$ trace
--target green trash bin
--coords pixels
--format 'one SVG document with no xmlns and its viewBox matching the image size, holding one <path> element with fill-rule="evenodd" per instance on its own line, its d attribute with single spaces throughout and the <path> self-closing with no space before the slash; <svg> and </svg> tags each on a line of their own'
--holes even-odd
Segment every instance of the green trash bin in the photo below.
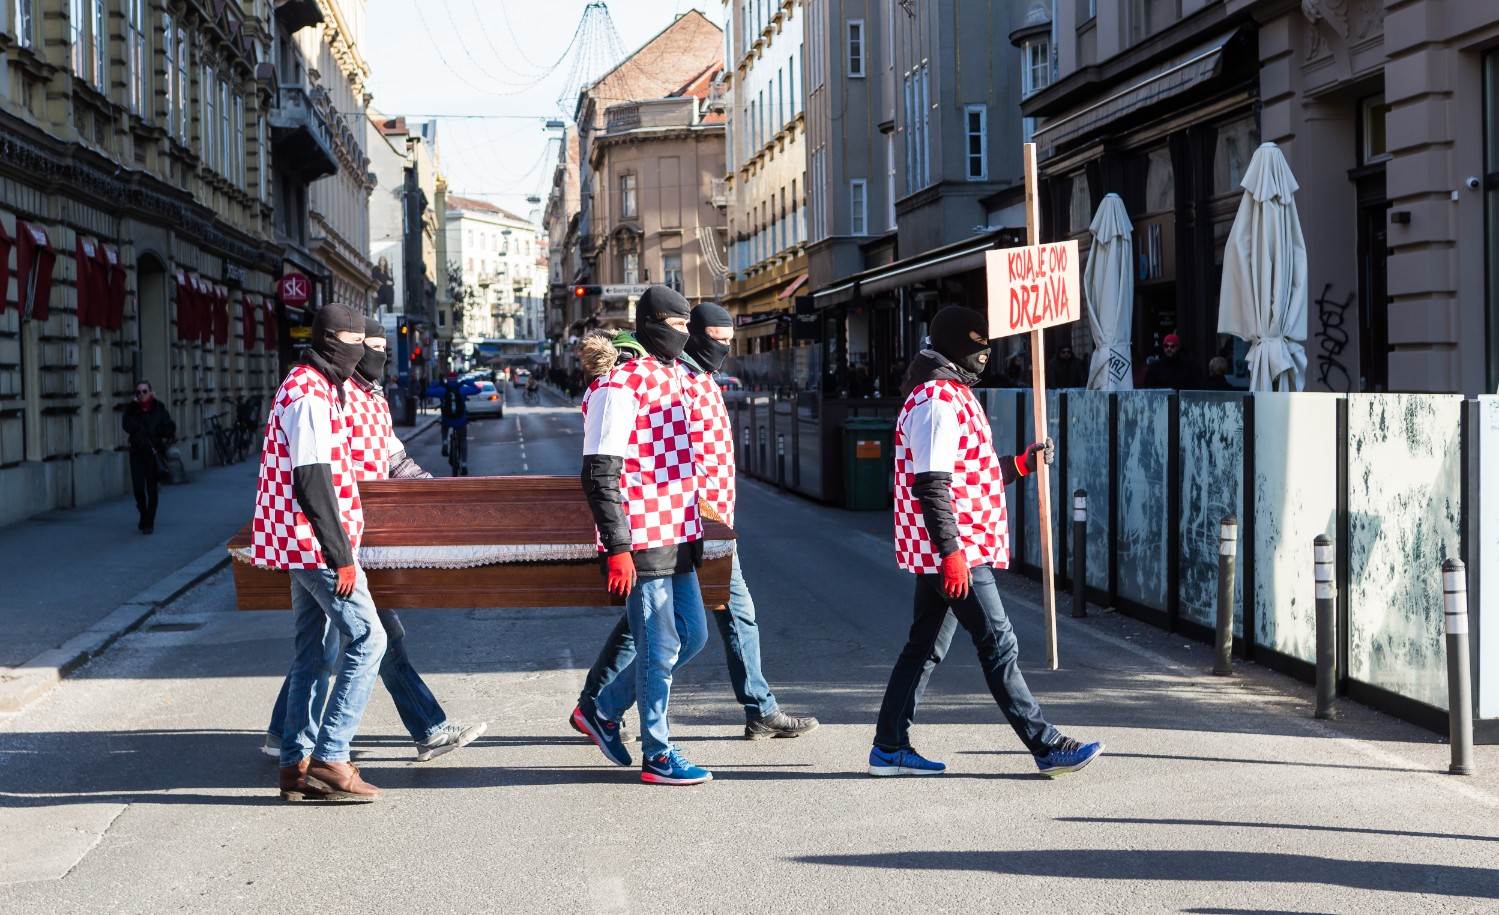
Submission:
<svg viewBox="0 0 1499 915">
<path fill-rule="evenodd" d="M 844 506 L 851 510 L 879 510 L 890 506 L 889 482 L 893 464 L 893 436 L 894 424 L 890 419 L 874 417 L 853 417 L 846 420 L 843 427 L 844 435 Z"/>
</svg>

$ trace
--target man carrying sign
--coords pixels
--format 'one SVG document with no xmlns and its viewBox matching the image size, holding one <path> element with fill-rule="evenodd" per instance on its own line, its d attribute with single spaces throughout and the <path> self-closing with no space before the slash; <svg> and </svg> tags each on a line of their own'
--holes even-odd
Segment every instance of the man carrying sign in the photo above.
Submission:
<svg viewBox="0 0 1499 915">
<path fill-rule="evenodd" d="M 1003 608 L 995 582 L 995 570 L 1009 566 L 1005 485 L 1035 472 L 1041 461 L 1052 462 L 1055 449 L 1050 441 L 1031 444 L 1022 456 L 996 456 L 984 409 L 971 390 L 987 362 L 989 346 L 985 315 L 959 305 L 940 309 L 930 324 L 931 347 L 916 356 L 903 387 L 906 398 L 896 424 L 894 451 L 896 559 L 901 568 L 916 573 L 913 623 L 884 695 L 868 768 L 872 776 L 940 774 L 946 765 L 922 757 L 909 743 L 909 730 L 927 681 L 949 646 L 956 621 L 969 631 L 992 695 L 1044 775 L 1053 776 L 1082 769 L 1104 749 L 1100 743 L 1082 743 L 1063 736 L 1045 720 L 1019 669 L 1017 640 Z"/>
</svg>

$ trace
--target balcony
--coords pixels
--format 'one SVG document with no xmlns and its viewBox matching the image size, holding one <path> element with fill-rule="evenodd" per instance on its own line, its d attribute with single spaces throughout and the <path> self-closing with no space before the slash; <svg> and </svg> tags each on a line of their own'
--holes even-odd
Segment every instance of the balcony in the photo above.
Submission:
<svg viewBox="0 0 1499 915">
<path fill-rule="evenodd" d="M 710 85 L 705 104 L 705 110 L 709 113 L 722 114 L 726 113 L 729 90 L 721 74 Z"/>
<path fill-rule="evenodd" d="M 313 103 L 306 90 L 301 87 L 284 87 L 279 90 L 276 104 L 270 112 L 268 120 L 272 129 L 273 152 L 276 167 L 307 183 L 336 174 L 338 170 L 338 162 L 333 148 L 332 133 L 327 118 Z"/>
<path fill-rule="evenodd" d="M 711 205 L 721 210 L 726 209 L 728 204 L 728 194 L 727 181 L 723 179 L 712 179 L 710 186 L 710 193 L 709 198 Z"/>
<path fill-rule="evenodd" d="M 318 24 L 325 20 L 316 0 L 275 0 L 275 16 L 289 33 L 294 33 L 303 28 Z"/>
<path fill-rule="evenodd" d="M 641 126 L 640 109 L 637 104 L 623 104 L 612 106 L 606 110 L 606 133 L 611 134 L 619 133 L 637 129 Z"/>
</svg>

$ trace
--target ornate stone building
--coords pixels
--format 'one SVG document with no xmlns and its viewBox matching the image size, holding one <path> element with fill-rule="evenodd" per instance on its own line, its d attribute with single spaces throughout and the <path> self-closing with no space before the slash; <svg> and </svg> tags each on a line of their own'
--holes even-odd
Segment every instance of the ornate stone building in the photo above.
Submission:
<svg viewBox="0 0 1499 915">
<path fill-rule="evenodd" d="M 208 425 L 213 416 L 228 422 L 242 397 L 266 397 L 278 381 L 278 321 L 269 307 L 283 265 L 273 229 L 267 114 L 278 103 L 271 80 L 257 79 L 257 61 L 268 59 L 272 38 L 272 4 L 265 0 L 226 2 L 118 0 L 8 0 L 0 5 L 0 523 L 123 493 L 130 487 L 119 419 L 137 378 L 149 379 L 176 419 L 181 457 L 189 469 L 217 461 Z M 297 11 L 313 3 L 276 4 Z"/>
</svg>

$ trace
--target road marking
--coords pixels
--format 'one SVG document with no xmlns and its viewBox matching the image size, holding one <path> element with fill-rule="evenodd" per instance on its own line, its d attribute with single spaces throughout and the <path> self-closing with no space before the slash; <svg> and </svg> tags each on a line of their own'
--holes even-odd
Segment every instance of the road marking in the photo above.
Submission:
<svg viewBox="0 0 1499 915">
<path fill-rule="evenodd" d="M 526 449 L 521 415 L 517 413 L 516 418 L 517 432 L 523 473 L 529 473 L 529 466 L 526 454 Z"/>
</svg>

